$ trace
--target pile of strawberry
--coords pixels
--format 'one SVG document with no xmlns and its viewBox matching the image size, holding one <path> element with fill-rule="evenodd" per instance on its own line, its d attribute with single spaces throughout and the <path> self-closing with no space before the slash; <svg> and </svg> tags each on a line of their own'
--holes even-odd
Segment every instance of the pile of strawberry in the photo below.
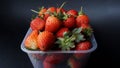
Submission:
<svg viewBox="0 0 120 68">
<path fill-rule="evenodd" d="M 37 13 L 37 16 L 33 19 L 32 20 L 30 24 L 30 29 L 31 27 L 32 31 L 27 37 L 25 40 L 24 45 L 25 43 L 25 47 L 31 50 L 50 51 L 57 50 L 67 51 L 72 50 L 87 50 L 91 48 L 91 44 L 90 40 L 92 33 L 93 32 L 91 27 L 89 23 L 89 19 L 87 15 L 83 12 L 82 8 L 81 6 L 81 10 L 79 12 L 73 9 L 69 10 L 65 10 L 65 9 L 61 7 L 63 7 L 64 3 L 59 8 L 53 7 L 46 8 L 42 7 L 39 11 L 31 10 Z"/>
<path fill-rule="evenodd" d="M 89 22 L 89 18 L 83 11 L 81 6 L 81 10 L 79 12 L 73 9 L 69 10 L 65 10 L 63 7 L 64 3 L 59 8 L 54 7 L 44 8 L 46 7 L 41 7 L 39 11 L 31 10 L 36 13 L 37 13 L 37 16 L 34 17 L 30 23 L 30 27 L 32 30 L 30 34 L 27 37 L 24 42 L 26 48 L 32 50 L 49 51 L 69 51 L 73 50 L 74 51 L 87 50 L 91 48 L 92 46 L 90 39 L 93 32 Z M 43 60 L 43 64 L 44 68 L 55 68 L 54 65 L 59 63 L 63 62 L 63 58 L 64 59 L 68 60 L 68 65 L 72 68 L 80 68 L 81 63 L 78 60 L 78 59 L 81 60 L 81 57 L 85 56 L 87 54 L 81 53 L 76 53 L 69 57 L 67 56 L 69 55 L 61 54 L 48 54 L 44 56 L 43 54 L 43 56 L 39 54 L 33 54 L 34 57 L 40 60 Z"/>
</svg>

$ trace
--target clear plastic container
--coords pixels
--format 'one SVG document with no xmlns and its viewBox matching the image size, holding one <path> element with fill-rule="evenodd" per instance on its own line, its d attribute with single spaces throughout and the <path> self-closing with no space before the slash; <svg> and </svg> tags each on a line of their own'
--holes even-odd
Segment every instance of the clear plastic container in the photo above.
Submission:
<svg viewBox="0 0 120 68">
<path fill-rule="evenodd" d="M 44 51 L 46 52 L 40 51 L 34 51 L 26 49 L 24 45 L 24 42 L 26 38 L 31 31 L 31 29 L 30 27 L 21 45 L 21 47 L 22 51 L 26 52 L 28 55 L 32 63 L 34 68 L 70 68 L 70 64 L 71 66 L 75 66 L 75 68 L 84 68 L 85 65 L 88 60 L 89 57 L 92 52 L 97 48 L 97 44 L 95 39 L 93 34 L 91 40 L 92 44 L 92 48 L 88 50 L 74 51 Z M 47 59 L 50 58 L 55 58 L 51 60 L 52 59 Z"/>
</svg>

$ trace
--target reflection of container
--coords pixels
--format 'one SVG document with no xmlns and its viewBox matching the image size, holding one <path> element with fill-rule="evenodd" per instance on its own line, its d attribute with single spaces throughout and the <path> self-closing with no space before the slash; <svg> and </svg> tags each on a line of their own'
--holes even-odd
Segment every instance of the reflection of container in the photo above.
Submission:
<svg viewBox="0 0 120 68">
<path fill-rule="evenodd" d="M 28 54 L 29 57 L 34 67 L 35 68 L 44 68 L 43 64 L 44 62 L 43 61 L 47 59 L 45 59 L 47 56 L 54 55 L 58 57 L 54 57 L 54 60 L 61 56 L 62 55 L 65 57 L 61 58 L 63 60 L 59 63 L 55 63 L 55 64 L 48 62 L 52 65 L 53 65 L 54 68 L 69 68 L 68 64 L 67 64 L 69 59 L 72 57 L 72 59 L 73 57 L 75 61 L 79 62 L 79 65 L 83 67 L 89 57 L 90 53 L 94 51 L 97 47 L 97 44 L 95 39 L 93 35 L 91 39 L 92 44 L 92 48 L 88 50 L 74 51 L 45 51 L 47 52 L 39 51 L 33 51 L 26 49 L 24 45 L 24 41 L 29 33 L 31 32 L 31 29 L 29 29 L 21 45 L 21 49 Z M 80 55 L 80 58 L 75 58 L 76 53 L 79 57 Z"/>
</svg>

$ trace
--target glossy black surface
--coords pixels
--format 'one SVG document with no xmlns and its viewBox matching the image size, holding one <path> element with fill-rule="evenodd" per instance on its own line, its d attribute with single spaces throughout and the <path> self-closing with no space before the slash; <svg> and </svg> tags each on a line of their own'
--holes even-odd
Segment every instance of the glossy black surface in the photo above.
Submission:
<svg viewBox="0 0 120 68">
<path fill-rule="evenodd" d="M 1 0 L 0 5 L 1 9 L 0 7 L 0 68 L 33 68 L 28 57 L 26 53 L 22 52 L 20 48 L 20 45 L 29 27 L 31 15 L 34 14 L 29 10 L 32 9 L 37 9 L 37 7 L 39 7 L 43 5 L 46 7 L 52 6 L 56 6 L 61 4 L 65 1 L 69 2 L 63 7 L 66 9 L 73 9 L 79 10 L 81 5 L 82 6 L 83 6 L 86 13 L 90 18 L 91 24 L 94 30 L 94 32 L 98 45 L 98 47 L 96 51 L 92 53 L 86 66 L 86 68 L 103 68 L 107 67 L 112 68 L 118 68 L 120 67 L 119 63 L 120 65 L 120 1 L 118 0 L 77 0 L 23 0 L 25 1 L 19 0 Z"/>
</svg>

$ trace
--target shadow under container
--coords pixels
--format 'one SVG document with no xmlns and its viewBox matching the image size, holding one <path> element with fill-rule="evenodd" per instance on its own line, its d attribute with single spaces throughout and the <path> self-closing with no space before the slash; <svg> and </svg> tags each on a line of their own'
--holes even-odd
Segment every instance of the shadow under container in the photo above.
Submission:
<svg viewBox="0 0 120 68">
<path fill-rule="evenodd" d="M 32 62 L 34 68 L 70 68 L 70 66 L 74 66 L 74 68 L 84 68 L 85 64 L 86 64 L 91 53 L 97 48 L 97 44 L 95 39 L 93 34 L 91 38 L 92 47 L 88 50 L 73 51 L 41 51 L 37 50 L 39 51 L 34 51 L 26 49 L 24 43 L 25 40 L 28 35 L 31 31 L 31 29 L 29 29 L 24 39 L 23 40 L 22 45 L 21 43 L 21 47 L 22 51 L 26 52 L 28 55 L 31 61 L 31 64 Z"/>
</svg>

